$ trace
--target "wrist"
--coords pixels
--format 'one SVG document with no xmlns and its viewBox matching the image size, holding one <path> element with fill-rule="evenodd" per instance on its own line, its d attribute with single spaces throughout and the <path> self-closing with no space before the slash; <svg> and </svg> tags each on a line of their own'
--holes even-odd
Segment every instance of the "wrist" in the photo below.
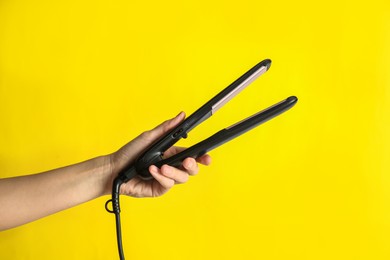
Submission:
<svg viewBox="0 0 390 260">
<path fill-rule="evenodd" d="M 99 178 L 100 186 L 102 189 L 100 193 L 100 196 L 112 194 L 111 193 L 113 181 L 115 177 L 112 169 L 111 154 L 110 154 L 108 155 L 101 156 L 96 158 L 97 162 L 97 166 L 99 174 Z"/>
</svg>

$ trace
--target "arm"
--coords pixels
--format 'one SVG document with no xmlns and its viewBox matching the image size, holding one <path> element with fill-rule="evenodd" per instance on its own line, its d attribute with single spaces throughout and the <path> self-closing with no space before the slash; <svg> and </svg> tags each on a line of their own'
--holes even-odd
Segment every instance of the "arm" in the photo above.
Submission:
<svg viewBox="0 0 390 260">
<path fill-rule="evenodd" d="M 11 228 L 43 217 L 79 204 L 98 197 L 102 195 L 104 191 L 102 185 L 107 179 L 109 175 L 109 159 L 104 156 L 73 165 L 37 174 L 12 178 L 0 179 L 0 230 Z"/>
<path fill-rule="evenodd" d="M 0 179 L 0 231 L 21 225 L 54 213 L 110 193 L 113 180 L 122 169 L 132 163 L 140 153 L 161 136 L 181 122 L 185 116 L 183 112 L 176 117 L 165 122 L 153 129 L 143 133 L 113 154 L 99 157 L 73 165 L 37 174 L 12 178 Z M 187 182 L 189 175 L 195 175 L 199 169 L 196 161 L 192 158 L 187 158 L 183 163 L 181 170 L 164 164 L 160 169 L 151 165 L 149 169 L 154 179 L 149 181 L 144 181 L 136 177 L 121 186 L 121 194 L 137 197 L 151 197 L 160 196 L 165 193 L 175 184 Z M 183 149 L 178 147 L 172 147 L 165 152 L 165 156 L 169 157 Z M 198 163 L 209 164 L 211 159 L 207 154 L 197 159 Z"/>
</svg>

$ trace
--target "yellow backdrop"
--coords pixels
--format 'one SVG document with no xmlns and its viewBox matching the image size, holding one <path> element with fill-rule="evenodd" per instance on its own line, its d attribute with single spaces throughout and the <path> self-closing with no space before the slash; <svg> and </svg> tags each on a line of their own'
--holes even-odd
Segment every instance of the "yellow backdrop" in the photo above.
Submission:
<svg viewBox="0 0 390 260">
<path fill-rule="evenodd" d="M 212 152 L 213 164 L 209 167 L 202 167 L 200 174 L 161 198 L 147 199 L 122 198 L 122 223 L 125 254 L 131 259 L 390 259 L 390 241 L 390 6 L 388 1 L 256 1 L 252 0 L 232 1 L 14 1 L 2 0 L 0 7 L 0 177 L 17 176 L 39 172 L 74 163 L 114 151 L 143 131 L 151 128 L 182 110 L 189 114 L 259 61 L 266 58 L 273 59 L 271 69 L 210 119 L 190 133 L 189 138 L 179 144 L 188 146 L 237 121 L 291 95 L 297 95 L 300 101 L 292 110 Z M 0 233 L 0 259 L 117 259 L 114 218 L 104 210 L 105 197 L 25 225 Z"/>
</svg>

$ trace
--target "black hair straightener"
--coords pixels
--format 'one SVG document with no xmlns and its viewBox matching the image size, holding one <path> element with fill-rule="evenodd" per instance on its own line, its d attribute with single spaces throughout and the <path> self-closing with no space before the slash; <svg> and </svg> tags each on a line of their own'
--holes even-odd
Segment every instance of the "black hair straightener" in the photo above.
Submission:
<svg viewBox="0 0 390 260">
<path fill-rule="evenodd" d="M 188 157 L 197 158 L 217 147 L 284 112 L 296 104 L 297 97 L 291 96 L 284 100 L 241 121 L 229 127 L 223 129 L 206 139 L 169 158 L 163 159 L 163 153 L 169 148 L 182 138 L 186 138 L 189 131 L 201 123 L 212 115 L 220 108 L 239 93 L 257 78 L 268 70 L 271 64 L 271 60 L 266 59 L 256 65 L 227 87 L 206 103 L 176 127 L 151 145 L 131 166 L 119 173 L 113 182 L 112 197 L 106 204 L 106 210 L 116 215 L 116 225 L 119 255 L 121 260 L 124 259 L 121 237 L 119 196 L 119 192 L 121 184 L 125 183 L 137 175 L 143 179 L 147 180 L 153 178 L 148 170 L 150 165 L 154 165 L 160 167 L 165 164 L 177 167 L 181 165 L 183 160 Z M 112 202 L 112 210 L 108 209 L 108 204 Z"/>
</svg>

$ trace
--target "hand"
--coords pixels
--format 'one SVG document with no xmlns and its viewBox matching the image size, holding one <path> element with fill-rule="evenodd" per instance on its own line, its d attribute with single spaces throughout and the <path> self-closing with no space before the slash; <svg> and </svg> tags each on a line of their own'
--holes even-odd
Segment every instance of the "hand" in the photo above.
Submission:
<svg viewBox="0 0 390 260">
<path fill-rule="evenodd" d="M 0 210 L 0 231 L 21 225 L 54 213 L 111 193 L 112 186 L 114 178 L 126 167 L 132 164 L 142 152 L 154 142 L 179 124 L 185 117 L 183 112 L 174 118 L 163 123 L 152 130 L 143 133 L 113 154 L 98 157 L 79 163 L 41 173 L 11 178 L 0 179 L 0 206 L 8 210 Z M 165 193 L 176 184 L 186 182 L 190 176 L 199 173 L 198 163 L 208 165 L 211 161 L 210 156 L 205 155 L 197 159 L 186 158 L 180 168 L 176 168 L 164 165 L 159 169 L 152 165 L 148 168 L 154 179 L 146 181 L 136 177 L 121 186 L 120 193 L 136 197 L 151 197 L 160 196 Z M 163 153 L 165 157 L 169 157 L 185 149 L 180 147 L 172 147 Z"/>
<path fill-rule="evenodd" d="M 153 165 L 149 166 L 149 171 L 154 178 L 150 180 L 143 180 L 137 176 L 121 186 L 120 193 L 123 194 L 135 197 L 154 197 L 161 196 L 169 190 L 176 184 L 184 183 L 188 181 L 190 175 L 196 175 L 199 170 L 197 162 L 208 166 L 211 162 L 211 157 L 206 154 L 196 159 L 192 158 L 186 158 L 183 162 L 181 169 L 167 165 L 163 165 L 160 169 Z M 110 155 L 110 166 L 112 174 L 112 179 L 116 177 L 120 171 L 132 164 L 142 152 L 152 144 L 156 140 L 168 132 L 184 120 L 185 116 L 184 112 L 182 112 L 174 118 L 166 121 L 149 131 L 143 133 L 133 140 L 121 148 L 116 152 Z M 186 148 L 173 146 L 164 152 L 164 158 L 167 158 L 176 154 L 184 150 Z M 107 194 L 111 192 L 112 180 L 109 185 Z"/>
</svg>

